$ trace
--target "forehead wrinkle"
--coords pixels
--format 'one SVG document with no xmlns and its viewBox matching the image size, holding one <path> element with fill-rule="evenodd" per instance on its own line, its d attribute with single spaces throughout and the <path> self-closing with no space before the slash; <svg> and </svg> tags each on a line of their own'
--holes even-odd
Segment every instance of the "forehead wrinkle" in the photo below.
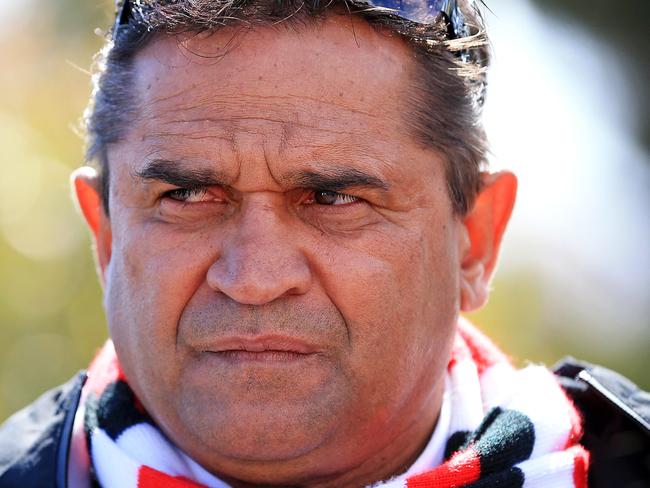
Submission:
<svg viewBox="0 0 650 488">
<path fill-rule="evenodd" d="M 138 119 L 143 121 L 155 119 L 163 115 L 173 112 L 169 107 L 166 108 L 170 103 L 187 93 L 187 90 L 180 88 L 176 91 L 172 93 L 156 95 L 152 96 L 150 89 L 153 83 L 149 83 L 147 88 L 143 90 L 146 92 L 141 98 Z"/>
<path fill-rule="evenodd" d="M 365 132 L 350 128 L 336 129 L 332 127 L 323 127 L 316 124 L 303 123 L 294 121 L 287 121 L 281 118 L 267 117 L 259 115 L 255 116 L 230 116 L 221 118 L 215 117 L 204 117 L 193 119 L 182 119 L 160 123 L 161 129 L 165 126 L 172 126 L 169 131 L 161 130 L 154 132 L 149 131 L 143 137 L 147 139 L 164 136 L 190 138 L 189 133 L 201 131 L 196 125 L 207 124 L 213 124 L 218 127 L 209 129 L 217 133 L 204 136 L 194 136 L 195 139 L 208 138 L 219 139 L 230 142 L 235 141 L 238 133 L 260 134 L 264 132 L 279 133 L 279 140 L 283 139 L 288 142 L 284 145 L 289 146 L 289 141 L 296 132 L 295 128 L 311 130 L 335 135 L 350 136 L 363 134 Z M 277 131 L 262 131 L 257 127 L 250 127 L 239 122 L 259 122 L 276 124 L 281 128 Z M 179 131 L 183 126 L 187 126 L 187 131 Z"/>
<path fill-rule="evenodd" d="M 348 113 L 363 117 L 373 118 L 386 116 L 386 108 L 379 101 L 376 105 L 376 111 L 372 106 L 370 110 L 341 101 L 324 100 L 320 98 L 306 94 L 291 93 L 284 95 L 269 95 L 246 93 L 239 91 L 228 92 L 220 91 L 216 97 L 212 91 L 204 93 L 193 89 L 196 93 L 191 102 L 175 104 L 175 99 L 181 94 L 187 91 L 147 102 L 143 110 L 144 115 L 150 118 L 165 116 L 176 113 L 191 113 L 199 110 L 208 116 L 200 118 L 217 118 L 213 114 L 239 114 L 239 118 L 261 113 L 259 111 L 285 115 L 287 121 L 298 118 L 299 114 L 295 107 L 305 107 L 305 105 L 315 105 L 310 108 L 303 108 L 303 112 L 307 112 L 311 116 L 321 113 L 326 109 L 336 114 Z M 331 117 L 322 117 L 327 120 Z"/>
<path fill-rule="evenodd" d="M 148 100 L 147 105 L 152 106 L 159 104 L 163 104 L 174 100 L 179 97 L 187 93 L 187 88 L 178 88 L 177 91 L 170 93 L 166 94 L 162 94 L 155 96 Z"/>
<path fill-rule="evenodd" d="M 169 146 L 170 142 L 176 146 L 177 142 L 182 145 L 183 141 L 222 141 L 235 156 L 236 161 L 242 161 L 243 155 L 237 141 L 238 135 L 249 134 L 261 136 L 266 158 L 270 160 L 304 157 L 307 152 L 312 160 L 351 159 L 367 159 L 385 166 L 390 166 L 390 156 L 385 155 L 377 141 L 376 134 L 369 134 L 360 127 L 337 130 L 332 127 L 323 127 L 316 124 L 304 124 L 267 117 L 240 117 L 219 118 L 211 117 L 203 117 L 192 119 L 178 119 L 168 120 L 159 125 L 160 129 L 154 132 L 149 131 L 143 136 L 143 140 L 150 141 L 154 148 L 164 150 Z M 278 125 L 277 129 L 262 129 L 241 122 L 246 121 L 256 121 Z M 206 131 L 205 124 L 210 126 Z M 165 126 L 170 126 L 168 131 Z"/>
<path fill-rule="evenodd" d="M 376 102 L 368 108 L 361 107 L 359 100 L 350 101 L 345 97 L 333 97 L 329 100 L 307 93 L 270 94 L 254 93 L 238 85 L 235 90 L 224 91 L 221 87 L 215 97 L 215 85 L 220 85 L 213 79 L 205 79 L 187 90 L 176 88 L 170 93 L 150 97 L 144 103 L 141 117 L 147 119 L 148 125 L 167 126 L 183 126 L 187 124 L 216 124 L 232 138 L 233 133 L 228 126 L 231 120 L 244 121 L 261 121 L 281 124 L 280 135 L 281 147 L 286 146 L 285 142 L 289 132 L 286 124 L 290 123 L 296 127 L 315 128 L 335 134 L 346 134 L 352 126 L 357 128 L 367 124 L 366 119 L 381 118 L 383 124 L 388 123 L 394 116 L 382 101 L 382 97 L 363 97 L 366 104 L 372 99 Z M 345 113 L 356 116 L 351 120 L 341 121 Z M 177 129 L 169 135 L 179 135 L 182 131 Z M 178 98 L 189 94 L 190 100 Z M 272 79 L 264 82 L 270 87 Z M 194 131 L 192 126 L 187 132 Z M 261 112 L 269 115 L 260 116 Z M 312 104 L 312 108 L 304 107 Z"/>
<path fill-rule="evenodd" d="M 345 103 L 335 103 L 304 95 L 291 94 L 282 96 L 278 95 L 267 96 L 233 93 L 221 98 L 207 97 L 197 100 L 197 108 L 204 110 L 210 110 L 218 113 L 239 114 L 237 118 L 246 118 L 263 112 L 269 114 L 269 119 L 280 122 L 293 122 L 300 125 L 309 125 L 303 121 L 305 115 L 311 118 L 329 121 L 333 119 L 342 119 L 346 113 L 359 118 L 376 118 L 386 115 L 382 112 L 378 113 L 351 106 Z"/>
<path fill-rule="evenodd" d="M 354 162 L 366 162 L 384 168 L 395 166 L 395 161 L 391 160 L 391 155 L 385 153 L 375 137 L 370 137 L 367 133 L 360 131 L 341 131 L 336 139 L 322 138 L 323 132 L 319 130 L 312 136 L 306 138 L 304 133 L 293 131 L 284 135 L 288 139 L 279 156 L 291 156 L 292 150 L 299 147 L 301 151 L 308 153 L 310 158 L 315 161 L 325 161 L 332 160 Z"/>
<path fill-rule="evenodd" d="M 195 124 L 215 124 L 227 129 L 232 122 L 251 121 L 271 122 L 280 124 L 289 123 L 300 126 L 316 128 L 315 124 L 300 121 L 295 106 L 290 104 L 248 104 L 234 97 L 226 101 L 210 98 L 195 100 L 191 103 L 178 106 L 166 107 L 153 111 L 149 110 L 141 116 L 142 121 L 153 122 L 161 126 Z M 310 117 L 316 115 L 320 111 L 309 111 Z M 331 120 L 331 118 L 323 116 L 318 120 Z M 234 133 L 234 130 L 229 130 L 228 133 Z M 269 115 L 262 115 L 265 111 Z"/>
<path fill-rule="evenodd" d="M 356 114 L 372 117 L 377 115 L 372 111 L 364 110 L 359 107 L 354 107 L 347 103 L 338 102 L 330 100 L 324 100 L 320 98 L 303 93 L 288 93 L 284 95 L 266 95 L 246 93 L 240 91 L 228 96 L 228 99 L 236 99 L 239 97 L 243 102 L 247 99 L 255 99 L 259 101 L 265 102 L 268 107 L 276 107 L 281 106 L 281 102 L 286 102 L 295 100 L 312 102 L 317 105 L 324 105 L 335 108 L 337 112 L 344 111 Z M 293 105 L 291 102 L 289 105 Z"/>
<path fill-rule="evenodd" d="M 198 133 L 194 134 L 183 132 L 156 132 L 154 133 L 149 133 L 142 137 L 142 141 L 151 144 L 154 149 L 159 150 L 164 150 L 169 148 L 170 142 L 176 140 L 182 143 L 188 141 L 203 141 L 207 142 L 211 141 L 215 143 L 219 141 L 223 142 L 233 153 L 236 150 L 232 136 L 226 136 L 221 133 Z"/>
</svg>

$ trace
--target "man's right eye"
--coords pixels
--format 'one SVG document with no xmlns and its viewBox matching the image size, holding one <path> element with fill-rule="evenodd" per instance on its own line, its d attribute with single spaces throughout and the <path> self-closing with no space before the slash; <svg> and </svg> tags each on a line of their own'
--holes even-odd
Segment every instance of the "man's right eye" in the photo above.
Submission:
<svg viewBox="0 0 650 488">
<path fill-rule="evenodd" d="M 170 199 L 180 202 L 185 203 L 200 203 L 208 200 L 208 193 L 207 189 L 203 188 L 191 189 L 181 188 L 176 189 L 168 191 L 163 196 Z"/>
</svg>

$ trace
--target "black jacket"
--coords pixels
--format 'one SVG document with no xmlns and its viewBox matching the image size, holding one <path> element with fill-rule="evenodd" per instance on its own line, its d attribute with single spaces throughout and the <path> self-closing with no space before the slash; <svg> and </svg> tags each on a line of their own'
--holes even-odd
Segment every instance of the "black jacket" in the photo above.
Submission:
<svg viewBox="0 0 650 488">
<path fill-rule="evenodd" d="M 650 394 L 643 392 L 627 379 L 607 369 L 567 358 L 554 368 L 561 384 L 583 414 L 585 423 L 585 434 L 581 443 L 591 452 L 589 488 L 650 488 Z M 0 488 L 68 488 L 67 469 L 71 436 L 75 414 L 86 375 L 82 372 L 67 383 L 46 393 L 35 402 L 11 417 L 0 428 Z"/>
</svg>

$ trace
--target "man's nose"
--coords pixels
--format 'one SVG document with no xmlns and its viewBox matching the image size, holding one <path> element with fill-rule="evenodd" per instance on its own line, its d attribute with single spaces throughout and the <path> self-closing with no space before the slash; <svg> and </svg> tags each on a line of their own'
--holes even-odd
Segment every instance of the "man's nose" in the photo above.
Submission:
<svg viewBox="0 0 650 488">
<path fill-rule="evenodd" d="M 223 293 L 241 304 L 261 305 L 272 301 L 284 295 L 296 295 L 305 293 L 311 285 L 312 277 L 308 261 L 285 219 L 273 207 L 262 205 L 249 205 L 232 224 L 233 228 L 224 236 L 220 254 L 207 272 L 207 284 L 216 291 Z"/>
</svg>

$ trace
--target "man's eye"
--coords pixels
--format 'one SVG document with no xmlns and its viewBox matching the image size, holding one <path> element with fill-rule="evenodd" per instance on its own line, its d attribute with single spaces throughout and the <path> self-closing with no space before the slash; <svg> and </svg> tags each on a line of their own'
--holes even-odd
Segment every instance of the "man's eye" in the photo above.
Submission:
<svg viewBox="0 0 650 488">
<path fill-rule="evenodd" d="M 197 203 L 205 201 L 207 193 L 208 193 L 206 189 L 202 188 L 196 189 L 190 189 L 180 188 L 178 189 L 172 190 L 165 193 L 164 196 L 171 199 L 179 202 L 188 203 Z"/>
<path fill-rule="evenodd" d="M 322 191 L 316 190 L 314 194 L 313 200 L 316 204 L 332 206 L 349 204 L 358 202 L 359 198 L 346 194 L 330 191 Z"/>
</svg>

